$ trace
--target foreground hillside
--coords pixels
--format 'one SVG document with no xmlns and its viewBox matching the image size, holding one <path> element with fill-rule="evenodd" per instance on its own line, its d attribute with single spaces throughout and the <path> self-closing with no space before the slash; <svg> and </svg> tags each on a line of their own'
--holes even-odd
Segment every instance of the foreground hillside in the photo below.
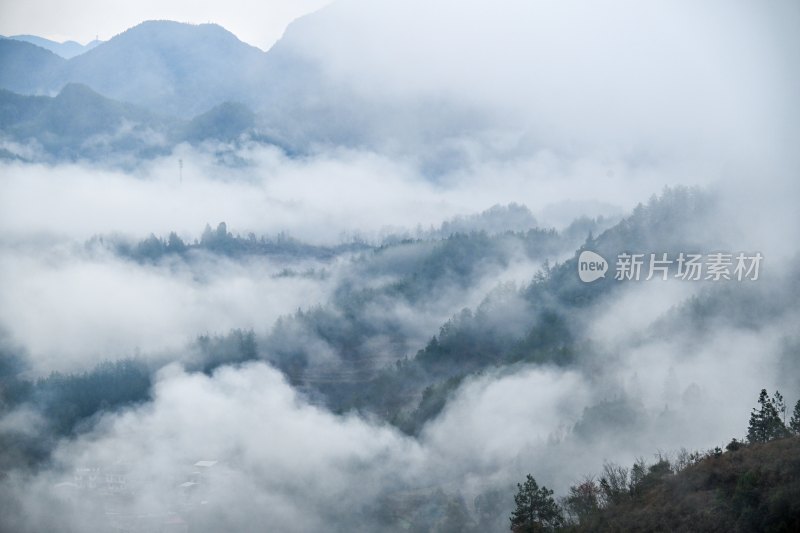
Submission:
<svg viewBox="0 0 800 533">
<path fill-rule="evenodd" d="M 659 463 L 653 466 L 643 480 L 639 483 L 631 496 L 601 510 L 569 531 L 629 532 L 640 531 L 729 532 L 800 532 L 800 437 L 790 437 L 714 453 L 674 474 L 669 468 L 659 468 Z"/>
</svg>

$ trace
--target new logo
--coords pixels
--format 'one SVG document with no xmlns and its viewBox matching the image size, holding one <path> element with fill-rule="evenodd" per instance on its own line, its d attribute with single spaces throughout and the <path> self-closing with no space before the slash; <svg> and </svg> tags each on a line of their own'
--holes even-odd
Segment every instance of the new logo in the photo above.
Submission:
<svg viewBox="0 0 800 533">
<path fill-rule="evenodd" d="M 585 250 L 580 255 L 578 259 L 578 274 L 581 281 L 587 283 L 592 282 L 600 278 L 604 278 L 605 274 L 608 270 L 608 262 L 601 256 L 593 251 Z"/>
</svg>

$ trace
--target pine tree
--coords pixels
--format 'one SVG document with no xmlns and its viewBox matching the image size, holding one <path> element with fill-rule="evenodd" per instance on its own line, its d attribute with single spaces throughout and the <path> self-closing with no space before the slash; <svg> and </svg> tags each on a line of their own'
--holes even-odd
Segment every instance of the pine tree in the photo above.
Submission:
<svg viewBox="0 0 800 533">
<path fill-rule="evenodd" d="M 774 416 L 772 416 L 769 428 L 769 439 L 782 438 L 787 437 L 790 433 L 785 425 L 786 407 L 783 397 L 780 392 L 776 390 L 771 400 Z"/>
<path fill-rule="evenodd" d="M 553 491 L 543 486 L 540 489 L 534 478 L 529 473 L 524 484 L 518 484 L 518 493 L 514 496 L 516 507 L 510 518 L 511 524 L 510 529 L 515 533 L 533 533 L 554 531 L 558 527 L 562 526 L 564 522 L 563 513 L 561 509 L 552 497 Z"/>
<path fill-rule="evenodd" d="M 168 237 L 167 245 L 167 249 L 171 252 L 180 253 L 186 250 L 186 246 L 185 242 L 174 232 L 171 232 Z"/>
<path fill-rule="evenodd" d="M 763 414 L 765 405 L 768 400 L 766 389 L 762 389 L 758 401 L 761 407 L 758 411 L 755 407 L 751 412 L 748 428 L 748 433 L 747 438 L 750 443 L 765 442 L 766 438 L 764 428 Z"/>
<path fill-rule="evenodd" d="M 777 389 L 773 396 L 773 404 L 776 410 L 779 415 L 779 418 L 785 427 L 786 406 L 783 397 Z"/>
<path fill-rule="evenodd" d="M 800 400 L 798 400 L 794 407 L 793 414 L 790 421 L 789 429 L 796 435 L 800 435 Z"/>
<path fill-rule="evenodd" d="M 785 410 L 782 397 L 777 390 L 773 398 L 769 398 L 766 389 L 762 389 L 759 396 L 758 402 L 760 407 L 752 410 L 748 430 L 748 440 L 750 443 L 765 442 L 777 438 L 785 437 L 788 433 L 785 425 L 781 418 L 781 410 Z"/>
</svg>

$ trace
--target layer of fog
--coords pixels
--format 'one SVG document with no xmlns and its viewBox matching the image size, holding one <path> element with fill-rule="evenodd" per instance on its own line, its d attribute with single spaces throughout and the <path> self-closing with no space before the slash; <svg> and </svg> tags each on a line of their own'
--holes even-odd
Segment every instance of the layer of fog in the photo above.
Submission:
<svg viewBox="0 0 800 533">
<path fill-rule="evenodd" d="M 434 185 L 411 164 L 372 153 L 343 151 L 294 160 L 273 149 L 251 146 L 236 153 L 249 164 L 237 168 L 216 162 L 212 153 L 183 147 L 175 154 L 128 173 L 79 164 L 53 166 L 5 164 L 0 185 L 0 270 L 0 323 L 30 355 L 38 372 L 89 367 L 102 360 L 180 348 L 200 333 L 224 333 L 231 328 L 253 328 L 260 333 L 267 332 L 278 316 L 326 302 L 328 292 L 337 280 L 338 265 L 316 264 L 333 275 L 323 279 L 274 276 L 287 265 L 271 260 L 227 261 L 210 257 L 189 267 L 177 261 L 141 265 L 83 246 L 92 237 L 117 235 L 133 240 L 175 231 L 189 243 L 198 238 L 205 224 L 225 221 L 232 232 L 270 237 L 282 232 L 309 243 L 334 244 L 357 237 L 378 243 L 385 234 L 417 235 L 455 216 L 474 214 L 496 204 L 520 202 L 537 212 L 540 225 L 565 224 L 580 215 L 618 214 L 667 185 L 681 182 L 679 169 L 615 166 L 616 172 L 609 175 L 608 162 L 562 160 L 549 152 L 498 164 L 477 164 Z M 503 271 L 484 272 L 483 281 L 466 293 L 453 291 L 428 310 L 395 309 L 376 313 L 405 317 L 415 343 L 430 337 L 447 318 L 464 306 L 473 307 L 496 285 L 510 280 L 524 286 L 538 269 L 540 264 L 517 259 Z M 314 265 L 290 265 L 299 272 Z M 178 160 L 183 159 L 182 180 Z"/>
<path fill-rule="evenodd" d="M 539 481 L 563 494 L 568 485 L 599 471 L 606 459 L 630 465 L 634 458 L 684 447 L 703 450 L 742 436 L 758 390 L 782 388 L 790 404 L 797 400 L 796 383 L 780 373 L 787 343 L 796 343 L 797 309 L 791 306 L 765 325 L 741 328 L 721 317 L 700 337 L 678 333 L 664 338 L 652 328 L 702 286 L 643 281 L 598 304 L 586 329 L 594 357 L 568 369 L 528 366 L 495 371 L 467 380 L 454 394 L 444 411 L 413 440 L 382 422 L 332 414 L 311 405 L 285 382 L 278 372 L 261 363 L 239 368 L 224 367 L 210 377 L 170 368 L 161 372 L 152 403 L 109 415 L 90 433 L 60 444 L 54 465 L 32 478 L 11 478 L 4 487 L 19 511 L 3 519 L 21 530 L 48 528 L 56 514 L 42 508 L 68 510 L 67 526 L 80 530 L 106 521 L 92 499 L 75 500 L 66 484 L 76 467 L 122 468 L 129 473 L 135 499 L 123 511 L 153 516 L 188 504 L 207 520 L 210 528 L 244 529 L 265 521 L 284 531 L 308 531 L 333 522 L 343 530 L 377 530 L 374 513 L 389 499 L 441 487 L 448 494 L 464 498 L 471 512 L 473 498 L 490 490 L 500 490 L 508 507 L 513 485 L 531 471 Z M 201 298 L 200 316 L 221 305 L 225 311 L 209 315 L 227 325 L 269 315 L 249 294 L 278 291 L 287 308 L 326 294 L 319 282 L 272 285 L 268 265 L 220 261 L 218 301 L 192 287 L 193 279 L 180 267 L 135 265 L 113 257 L 76 254 L 69 246 L 59 257 L 60 241 L 23 245 L 21 239 L 56 233 L 57 224 L 27 234 L 20 224 L 4 246 L 3 267 L 20 285 L 2 284 L 5 297 L 13 293 L 24 311 L 27 295 L 53 294 L 51 320 L 62 321 L 85 301 L 85 284 L 113 278 L 103 289 L 114 290 L 125 284 L 136 301 L 154 299 L 155 306 L 143 304 L 142 317 L 165 304 L 163 283 L 175 284 L 167 301 Z M 784 278 L 798 249 L 790 231 L 797 217 L 792 205 L 796 186 L 775 171 L 758 188 L 741 179 L 715 185 L 717 204 L 699 233 L 706 237 L 709 251 L 720 245 L 713 236 L 725 236 L 725 244 L 763 252 L 766 258 L 757 290 L 774 290 L 793 278 Z M 198 494 L 187 496 L 179 485 L 193 476 L 195 462 L 202 459 L 222 461 L 204 477 Z M 633 417 L 621 427 L 593 419 L 603 404 Z M 202 326 L 199 322 L 174 322 L 169 306 L 155 321 L 164 321 L 164 334 Z M 770 213 L 753 225 L 747 215 L 759 209 L 746 203 L 755 197 L 769 202 Z M 206 185 L 235 191 L 252 183 L 207 180 Z M 35 422 L 19 411 L 2 422 L 22 427 Z M 229 279 L 231 272 L 245 277 L 241 293 Z M 130 186 L 163 187 L 158 180 L 145 179 Z M 74 240 L 85 237 L 80 227 L 67 227 Z M 486 280 L 470 297 L 492 290 Z M 47 317 L 40 307 L 38 315 L 21 313 L 31 321 Z M 81 335 L 96 336 L 85 329 L 68 342 L 82 343 Z M 111 314 L 112 322 L 132 320 L 130 316 Z M 80 327 L 96 310 L 74 319 Z M 3 320 L 19 330 L 10 312 Z M 501 509 L 500 531 L 509 509 Z M 97 332 L 113 326 L 100 320 Z"/>
<path fill-rule="evenodd" d="M 48 528 L 55 513 L 44 512 L 41 502 L 69 511 L 69 525 L 80 531 L 104 520 L 91 499 L 77 503 L 66 484 L 76 467 L 122 468 L 129 473 L 135 497 L 124 512 L 156 514 L 191 504 L 216 528 L 244 529 L 267 520 L 283 531 L 308 531 L 333 522 L 348 530 L 377 528 L 372 513 L 390 499 L 438 487 L 465 500 L 469 510 L 476 495 L 500 489 L 509 507 L 513 484 L 530 472 L 541 482 L 563 494 L 568 485 L 599 471 L 605 459 L 629 465 L 635 457 L 685 448 L 704 450 L 744 435 L 749 412 L 761 387 L 782 389 L 791 405 L 797 398 L 796 382 L 785 374 L 786 345 L 796 345 L 797 308 L 790 306 L 765 324 L 738 327 L 723 309 L 711 329 L 696 337 L 681 329 L 666 337 L 653 327 L 706 285 L 652 282 L 634 283 L 594 308 L 584 333 L 591 342 L 592 357 L 569 369 L 527 366 L 495 371 L 468 380 L 456 391 L 443 412 L 425 426 L 420 437 L 414 440 L 381 421 L 334 415 L 309 403 L 263 362 L 240 368 L 224 367 L 209 377 L 171 367 L 161 372 L 152 403 L 108 415 L 91 433 L 61 443 L 54 465 L 32 478 L 12 478 L 5 485 L 19 512 L 3 519 L 21 529 Z M 213 259 L 198 265 L 211 289 L 198 290 L 195 273 L 185 264 L 140 265 L 76 246 L 90 233 L 89 225 L 48 222 L 30 230 L 16 218 L 32 217 L 20 209 L 5 218 L 10 228 L 3 252 L 3 287 L 5 306 L 4 325 L 16 333 L 39 320 L 47 328 L 65 321 L 77 327 L 75 337 L 63 336 L 65 346 L 79 346 L 110 331 L 126 340 L 118 325 L 132 322 L 127 342 L 139 342 L 137 328 L 154 335 L 197 334 L 207 318 L 232 327 L 246 326 L 325 298 L 328 282 L 272 279 L 269 262 Z M 762 182 L 732 171 L 730 182 L 713 184 L 715 202 L 704 227 L 695 228 L 711 252 L 723 244 L 766 255 L 761 277 L 752 290 L 780 291 L 797 255 L 795 185 L 778 170 L 765 168 Z M 156 192 L 133 194 L 134 202 L 158 204 L 167 185 L 157 177 L 129 177 L 90 170 L 72 177 L 65 168 L 12 167 L 9 192 L 25 191 L 20 177 L 31 170 L 30 193 L 42 184 L 35 172 L 52 172 L 66 180 L 82 180 L 96 172 L 116 183 L 121 196 L 127 187 Z M 112 227 L 134 233 L 172 229 L 168 208 L 149 225 L 122 207 Z M 203 459 L 222 461 L 204 479 L 196 497 L 186 495 L 179 485 L 192 476 L 194 462 Z M 203 180 L 203 185 L 233 195 L 261 184 L 228 178 Z M 292 188 L 277 175 L 283 191 L 295 199 L 310 196 L 309 217 L 325 207 L 314 189 Z M 631 423 L 621 426 L 592 419 L 603 404 L 632 416 Z M 37 428 L 31 412 L 12 412 L 3 426 Z M 488 277 L 468 295 L 472 307 L 494 286 Z M 533 265 L 510 267 L 504 279 L 525 279 Z M 451 191 L 428 186 L 427 195 L 445 206 Z M 86 189 L 71 201 L 88 213 L 94 209 Z M 418 320 L 417 309 L 375 311 Z M 265 219 L 249 227 L 269 232 L 284 228 Z M 103 304 L 104 296 L 116 290 L 131 299 Z M 59 337 L 39 328 L 29 336 L 45 342 Z M 486 188 L 483 199 L 507 200 L 494 186 Z M 357 206 L 370 200 L 358 196 L 358 179 L 350 191 Z M 142 305 L 137 319 L 120 303 Z M 174 318 L 199 303 L 182 323 Z M 99 305 L 85 304 L 90 294 L 98 295 Z M 353 228 L 343 223 L 329 238 Z M 264 305 L 275 294 L 279 307 Z M 770 212 L 752 218 L 766 204 Z M 99 281 L 104 290 L 86 291 Z M 135 321 L 153 314 L 154 322 Z M 403 199 L 401 184 L 393 192 Z"/>
<path fill-rule="evenodd" d="M 245 529 L 264 522 L 282 531 L 309 531 L 334 523 L 334 530 L 380 530 L 373 512 L 389 499 L 441 487 L 448 494 L 462 496 L 471 512 L 473 498 L 490 490 L 503 490 L 505 507 L 510 505 L 513 484 L 532 471 L 538 480 L 561 493 L 585 475 L 597 474 L 606 459 L 629 465 L 639 455 L 651 460 L 656 452 L 674 452 L 682 447 L 704 450 L 743 435 L 758 389 L 782 383 L 777 371 L 782 345 L 797 319 L 796 309 L 766 327 L 747 331 L 722 325 L 691 345 L 679 337 L 636 340 L 681 297 L 663 297 L 663 286 L 641 283 L 604 306 L 591 330 L 605 356 L 571 370 L 529 366 L 492 372 L 466 381 L 456 392 L 443 413 L 427 425 L 419 439 L 408 438 L 386 424 L 349 415 L 339 417 L 307 404 L 275 370 L 260 362 L 239 368 L 223 367 L 212 376 L 189 374 L 174 366 L 161 370 L 152 403 L 105 416 L 92 433 L 64 442 L 56 452 L 54 465 L 32 478 L 11 478 L 4 487 L 20 507 L 4 520 L 23 529 L 49 528 L 53 523 L 78 530 L 94 527 L 106 520 L 99 501 L 75 498 L 68 483 L 75 468 L 94 467 L 127 472 L 134 495 L 121 512 L 156 516 L 187 505 L 212 530 L 219 528 Z M 614 400 L 629 404 L 634 418 L 621 426 L 604 423 L 593 426 L 583 409 Z M 609 326 L 603 311 L 616 317 L 650 311 L 650 317 L 626 323 L 630 330 L 626 338 L 602 336 Z M 195 493 L 180 485 L 196 477 L 194 463 L 200 460 L 221 461 L 204 475 Z M 572 430 L 580 422 L 588 429 Z"/>
<path fill-rule="evenodd" d="M 572 158 L 545 151 L 499 162 L 479 160 L 432 183 L 410 162 L 370 152 L 342 150 L 294 160 L 274 149 L 252 146 L 237 153 L 247 164 L 234 167 L 216 162 L 211 153 L 181 146 L 172 157 L 157 160 L 130 174 L 88 165 L 44 165 L 4 164 L 1 172 L 3 241 L 46 234 L 84 240 L 98 233 L 119 232 L 134 236 L 163 235 L 173 231 L 186 238 L 198 237 L 205 224 L 223 221 L 240 234 L 272 235 L 283 231 L 308 242 L 335 243 L 355 233 L 374 240 L 384 230 L 437 226 L 452 216 L 477 213 L 495 204 L 522 203 L 534 212 L 546 214 L 539 224 L 567 224 L 580 215 L 619 214 L 668 185 L 708 183 L 721 179 L 719 167 L 706 173 L 706 168 L 668 160 L 639 165 L 589 156 Z M 179 160 L 183 160 L 183 179 L 180 175 Z"/>
<path fill-rule="evenodd" d="M 162 351 L 182 349 L 200 334 L 223 334 L 234 328 L 250 329 L 263 334 L 278 317 L 310 304 L 325 300 L 330 287 L 328 280 L 317 277 L 281 276 L 285 263 L 264 259 L 235 261 L 209 255 L 200 265 L 189 265 L 175 258 L 155 265 L 141 265 L 115 256 L 108 252 L 92 253 L 61 247 L 54 249 L 5 249 L 0 258 L 0 277 L 11 282 L 0 285 L 0 321 L 15 341 L 26 349 L 34 374 L 45 374 L 52 370 L 63 371 L 85 370 L 100 362 L 145 354 L 149 357 L 160 357 Z M 312 264 L 320 268 L 337 266 Z"/>
<path fill-rule="evenodd" d="M 487 2 L 425 2 L 345 0 L 332 5 L 291 25 L 279 47 L 323 70 L 322 81 L 341 91 L 355 91 L 357 103 L 352 106 L 335 91 L 318 93 L 350 111 L 339 117 L 347 127 L 367 128 L 367 139 L 383 149 L 405 151 L 411 146 L 411 154 L 434 152 L 441 159 L 459 152 L 476 131 L 483 132 L 482 149 L 503 159 L 519 150 L 547 150 L 581 156 L 595 150 L 604 156 L 642 162 L 654 157 L 686 157 L 688 153 L 723 161 L 758 158 L 775 145 L 791 146 L 784 137 L 790 130 L 796 138 L 797 126 L 784 117 L 800 80 L 793 56 L 799 43 L 787 20 L 799 20 L 796 8 L 788 1 L 767 7 L 745 2 L 653 2 L 601 1 L 588 6 L 578 2 L 504 2 L 501 7 Z M 313 126 L 328 133 L 327 123 Z"/>
</svg>

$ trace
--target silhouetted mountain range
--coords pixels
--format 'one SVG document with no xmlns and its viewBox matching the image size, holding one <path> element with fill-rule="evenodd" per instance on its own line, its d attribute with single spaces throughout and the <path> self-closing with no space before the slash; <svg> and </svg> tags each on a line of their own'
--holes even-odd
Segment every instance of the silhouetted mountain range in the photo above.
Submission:
<svg viewBox="0 0 800 533">
<path fill-rule="evenodd" d="M 41 157 L 72 160 L 86 158 L 91 159 L 125 154 L 144 158 L 167 153 L 179 142 L 197 143 L 210 139 L 231 141 L 248 132 L 252 132 L 255 125 L 255 114 L 242 104 L 226 102 L 189 121 L 161 116 L 136 105 L 124 103 L 104 97 L 83 84 L 69 83 L 55 96 L 27 96 L 0 89 L 0 129 L 7 138 L 22 144 L 32 142 L 45 153 Z M 4 153 L 4 157 L 13 157 L 12 153 Z"/>
<path fill-rule="evenodd" d="M 155 115 L 186 120 L 207 112 L 224 102 L 237 102 L 242 105 L 237 111 L 241 124 L 257 124 L 265 138 L 291 152 L 303 152 L 316 145 L 358 146 L 385 143 L 423 148 L 432 140 L 441 140 L 475 120 L 470 113 L 452 113 L 453 104 L 441 101 L 388 102 L 354 89 L 344 80 L 329 76 L 324 64 L 308 50 L 314 48 L 315 17 L 325 17 L 324 10 L 293 22 L 281 40 L 266 52 L 242 42 L 231 33 L 216 24 L 193 25 L 167 21 L 144 22 L 68 60 L 30 42 L 7 39 L 0 40 L 0 88 L 24 95 L 55 96 L 69 83 L 82 84 L 106 98 L 135 105 Z M 24 102 L 4 96 L 6 106 Z M 8 134 L 12 125 L 4 121 L 0 129 Z M 205 116 L 205 125 L 216 115 Z"/>
<path fill-rule="evenodd" d="M 12 91 L 24 94 L 48 94 L 52 92 L 53 80 L 63 69 L 67 61 L 50 51 L 30 43 L 16 40 L 3 38 L 0 43 L 0 87 Z"/>
<path fill-rule="evenodd" d="M 165 21 L 154 21 L 143 23 L 116 36 L 102 45 L 70 61 L 56 83 L 73 82 L 84 83 L 108 97 L 137 104 L 162 113 L 187 118 L 206 111 L 224 101 L 233 100 L 251 103 L 255 91 L 254 82 L 263 68 L 265 53 L 240 41 L 231 33 L 216 24 L 191 25 Z"/>
<path fill-rule="evenodd" d="M 166 21 L 152 21 L 140 24 L 72 59 L 65 60 L 33 44 L 10 39 L 0 42 L 0 60 L 4 66 L 0 86 L 11 91 L 27 94 L 55 94 L 67 83 L 85 84 L 106 97 L 142 106 L 160 114 L 189 118 L 225 101 L 234 100 L 252 104 L 258 80 L 264 70 L 265 53 L 240 41 L 231 33 L 216 24 L 192 25 Z"/>
<path fill-rule="evenodd" d="M 8 37 L 11 39 L 30 43 L 50 51 L 66 59 L 70 59 L 92 49 L 103 42 L 96 40 L 91 41 L 85 45 L 79 43 L 71 40 L 59 42 L 33 35 L 16 35 Z"/>
</svg>

